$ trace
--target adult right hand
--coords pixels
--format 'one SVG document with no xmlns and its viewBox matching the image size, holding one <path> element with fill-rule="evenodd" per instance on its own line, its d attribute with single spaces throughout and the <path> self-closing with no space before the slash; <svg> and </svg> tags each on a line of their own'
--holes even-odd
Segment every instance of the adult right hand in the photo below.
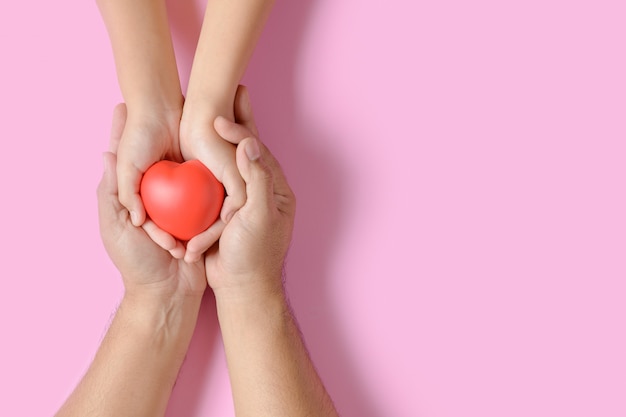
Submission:
<svg viewBox="0 0 626 417">
<path fill-rule="evenodd" d="M 237 145 L 236 161 L 239 172 L 245 183 L 247 199 L 242 208 L 237 211 L 225 226 L 218 244 L 211 247 L 205 256 L 207 279 L 217 298 L 243 297 L 282 293 L 282 275 L 284 262 L 291 239 L 295 214 L 295 196 L 289 186 L 278 162 L 258 138 L 257 130 L 254 122 L 247 92 L 243 86 L 239 88 L 235 105 L 235 119 L 238 123 L 231 122 L 225 118 L 218 118 L 215 123 L 216 132 L 226 140 Z"/>
</svg>

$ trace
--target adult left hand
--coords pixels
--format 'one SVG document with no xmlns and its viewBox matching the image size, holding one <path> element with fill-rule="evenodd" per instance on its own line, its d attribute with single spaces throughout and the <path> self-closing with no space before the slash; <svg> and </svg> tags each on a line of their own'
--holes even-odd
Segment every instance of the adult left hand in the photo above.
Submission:
<svg viewBox="0 0 626 417">
<path fill-rule="evenodd" d="M 105 171 L 98 188 L 98 199 L 100 231 L 104 245 L 110 257 L 122 275 L 127 297 L 149 298 L 161 300 L 180 299 L 189 296 L 202 296 L 207 286 L 204 262 L 201 260 L 191 263 L 176 258 L 169 252 L 157 244 L 151 237 L 157 236 L 160 231 L 149 219 L 141 228 L 133 226 L 128 211 L 120 202 L 118 196 L 118 184 L 116 170 L 116 155 L 126 120 L 126 106 L 121 104 L 114 109 L 113 124 L 109 151 L 104 154 Z"/>
</svg>

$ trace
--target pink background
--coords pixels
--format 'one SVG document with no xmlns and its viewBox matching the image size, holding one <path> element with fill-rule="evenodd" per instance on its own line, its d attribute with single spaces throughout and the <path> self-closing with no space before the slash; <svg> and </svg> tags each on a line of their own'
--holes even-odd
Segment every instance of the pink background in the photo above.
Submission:
<svg viewBox="0 0 626 417">
<path fill-rule="evenodd" d="M 409 417 L 626 416 L 626 193 L 626 109 L 625 8 L 623 0 L 438 1 L 279 0 L 246 76 L 263 137 L 282 162 L 299 199 L 297 229 L 289 261 L 289 292 L 313 358 L 343 417 Z M 112 108 L 120 99 L 108 38 L 94 1 L 64 0 L 53 2 L 0 2 L 0 78 L 3 161 L 0 167 L 1 213 L 0 416 L 52 415 L 87 368 L 123 290 L 99 240 L 94 192 L 101 173 L 101 152 L 106 149 Z M 228 380 L 211 298 L 207 296 L 197 330 L 167 416 L 233 416 Z M 202 2 L 170 1 L 181 73 L 186 80 L 201 19 Z"/>
</svg>

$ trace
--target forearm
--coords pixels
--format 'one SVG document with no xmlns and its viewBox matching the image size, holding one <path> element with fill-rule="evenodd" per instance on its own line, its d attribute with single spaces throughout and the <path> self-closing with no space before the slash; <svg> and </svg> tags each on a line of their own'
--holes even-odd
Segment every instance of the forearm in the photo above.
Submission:
<svg viewBox="0 0 626 417">
<path fill-rule="evenodd" d="M 134 112 L 146 109 L 161 111 L 182 111 L 182 95 L 164 0 L 98 0 L 98 5 L 109 34 L 115 60 L 120 87 L 131 117 Z"/>
<path fill-rule="evenodd" d="M 186 353 L 196 323 L 201 298 L 197 296 L 166 302 L 153 302 L 135 298 L 125 297 L 118 310 L 89 370 L 72 394 L 58 413 L 56 417 L 75 416 L 155 417 L 164 414 L 170 394 Z"/>
<path fill-rule="evenodd" d="M 310 359 L 293 316 L 283 295 L 255 298 L 222 298 L 216 295 L 218 313 L 227 359 L 236 413 L 237 417 L 260 416 L 284 417 L 312 416 L 329 417 L 338 415 Z"/>
<path fill-rule="evenodd" d="M 191 72 L 185 106 L 185 118 L 190 117 L 194 120 L 212 124 L 215 116 L 220 115 L 232 118 L 233 101 L 238 86 L 244 73 L 274 2 L 274 0 L 210 0 L 207 5 L 203 24 Z"/>
</svg>

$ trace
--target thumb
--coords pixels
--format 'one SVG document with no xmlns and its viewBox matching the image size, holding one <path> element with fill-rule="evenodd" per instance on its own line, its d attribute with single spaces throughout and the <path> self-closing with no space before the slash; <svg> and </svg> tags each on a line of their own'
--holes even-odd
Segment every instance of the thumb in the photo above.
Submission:
<svg viewBox="0 0 626 417">
<path fill-rule="evenodd" d="M 131 162 L 126 160 L 120 155 L 117 166 L 117 175 L 119 187 L 119 200 L 122 205 L 128 209 L 133 225 L 140 226 L 144 223 L 146 215 L 141 198 L 139 194 L 140 185 L 143 173 Z"/>
<path fill-rule="evenodd" d="M 262 208 L 269 209 L 273 208 L 274 180 L 272 170 L 265 160 L 264 155 L 266 152 L 263 146 L 256 138 L 248 137 L 242 141 L 237 148 L 237 165 L 241 175 L 246 184 L 246 189 L 247 199 L 246 206 L 250 205 L 257 210 Z"/>
</svg>

